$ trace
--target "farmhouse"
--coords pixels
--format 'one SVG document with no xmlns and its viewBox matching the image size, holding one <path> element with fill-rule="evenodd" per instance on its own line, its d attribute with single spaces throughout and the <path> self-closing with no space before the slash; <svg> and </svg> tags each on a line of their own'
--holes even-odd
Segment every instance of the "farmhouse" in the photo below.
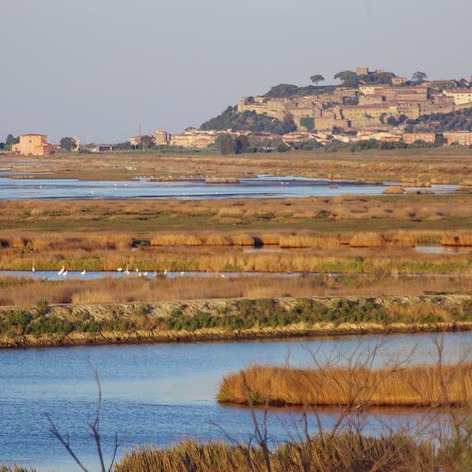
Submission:
<svg viewBox="0 0 472 472">
<path fill-rule="evenodd" d="M 15 154 L 24 155 L 43 156 L 52 154 L 55 150 L 55 146 L 47 142 L 47 136 L 42 134 L 26 134 L 19 137 L 19 143 L 12 146 L 12 152 Z"/>
</svg>

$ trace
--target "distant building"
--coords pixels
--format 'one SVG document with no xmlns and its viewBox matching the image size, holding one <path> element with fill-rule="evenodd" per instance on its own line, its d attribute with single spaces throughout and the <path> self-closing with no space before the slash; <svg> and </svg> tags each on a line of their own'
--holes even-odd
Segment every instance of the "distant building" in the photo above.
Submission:
<svg viewBox="0 0 472 472">
<path fill-rule="evenodd" d="M 92 145 L 89 147 L 87 147 L 88 151 L 95 153 L 99 153 L 110 152 L 114 151 L 114 145 L 112 144 L 99 144 L 97 145 Z"/>
<path fill-rule="evenodd" d="M 464 131 L 460 131 L 456 132 L 444 132 L 444 137 L 448 145 L 453 145 L 472 146 L 472 132 Z"/>
<path fill-rule="evenodd" d="M 184 130 L 184 133 L 179 134 L 171 135 L 169 144 L 172 146 L 188 148 L 204 149 L 211 145 L 215 143 L 217 138 L 222 135 L 227 134 L 229 132 L 215 131 L 203 131 L 192 128 Z"/>
<path fill-rule="evenodd" d="M 399 86 L 403 85 L 407 83 L 407 78 L 403 77 L 392 77 L 392 85 L 395 86 Z"/>
<path fill-rule="evenodd" d="M 369 75 L 370 71 L 368 67 L 357 67 L 355 71 L 356 74 L 359 75 Z"/>
<path fill-rule="evenodd" d="M 19 143 L 12 146 L 12 153 L 22 155 L 43 156 L 53 154 L 55 150 L 55 146 L 47 142 L 47 136 L 42 134 L 26 134 L 19 137 Z"/>
<path fill-rule="evenodd" d="M 170 140 L 170 136 L 168 132 L 165 130 L 156 130 L 155 132 L 151 133 L 151 136 L 157 146 L 166 146 L 168 145 Z"/>
<path fill-rule="evenodd" d="M 454 100 L 454 104 L 457 105 L 472 104 L 472 89 L 452 89 L 450 90 L 444 90 L 444 95 L 452 97 Z"/>
<path fill-rule="evenodd" d="M 130 138 L 129 141 L 132 147 L 137 147 L 141 144 L 143 136 L 134 136 Z"/>
<path fill-rule="evenodd" d="M 165 130 L 158 130 L 149 134 L 149 136 L 153 141 L 156 146 L 165 146 L 169 145 L 170 137 L 169 133 Z M 143 142 L 144 135 L 137 135 L 139 136 L 134 136 L 129 139 L 130 144 L 135 148 L 139 147 Z"/>
<path fill-rule="evenodd" d="M 417 133 L 406 133 L 403 137 L 404 142 L 409 145 L 414 143 L 420 141 L 433 144 L 436 142 L 436 134 L 434 133 L 423 132 L 423 133 L 419 132 Z"/>
</svg>

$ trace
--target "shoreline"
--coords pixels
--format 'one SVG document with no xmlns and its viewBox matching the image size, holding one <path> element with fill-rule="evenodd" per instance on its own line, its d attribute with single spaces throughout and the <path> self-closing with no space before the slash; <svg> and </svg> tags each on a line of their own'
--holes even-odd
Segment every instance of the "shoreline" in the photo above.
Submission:
<svg viewBox="0 0 472 472">
<path fill-rule="evenodd" d="M 415 334 L 427 334 L 465 332 L 472 331 L 472 322 L 456 323 L 437 323 L 433 325 L 394 326 L 382 327 L 374 323 L 365 325 L 357 328 L 353 327 L 349 328 L 341 327 L 337 328 L 331 327 L 324 329 L 287 330 L 282 332 L 278 330 L 262 330 L 258 332 L 228 333 L 217 333 L 203 330 L 202 332 L 166 332 L 149 336 L 144 333 L 115 333 L 111 332 L 103 333 L 97 337 L 85 337 L 81 334 L 63 337 L 57 336 L 44 337 L 39 339 L 29 335 L 10 340 L 0 337 L 0 350 L 61 348 L 66 347 L 109 346 L 129 346 L 163 344 L 182 344 L 205 343 L 262 341 L 305 340 L 334 337 Z"/>
<path fill-rule="evenodd" d="M 472 331 L 472 295 L 432 295 L 428 296 L 386 296 L 374 297 L 358 296 L 279 298 L 240 298 L 179 300 L 145 303 L 59 304 L 38 303 L 35 307 L 0 307 L 0 349 L 78 346 L 169 343 L 220 342 L 360 335 L 381 335 Z"/>
</svg>

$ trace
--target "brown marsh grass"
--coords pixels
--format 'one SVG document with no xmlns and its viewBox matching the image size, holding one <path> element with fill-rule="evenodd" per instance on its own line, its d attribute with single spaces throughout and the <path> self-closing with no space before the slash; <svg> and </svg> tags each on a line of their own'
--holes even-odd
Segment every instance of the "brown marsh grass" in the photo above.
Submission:
<svg viewBox="0 0 472 472">
<path fill-rule="evenodd" d="M 223 403 L 252 404 L 265 404 L 273 406 L 350 406 L 354 408 L 373 407 L 419 407 L 464 406 L 472 402 L 472 363 L 455 366 L 444 366 L 439 370 L 437 366 L 399 367 L 391 369 L 372 370 L 364 367 L 355 369 L 331 368 L 330 367 L 310 370 L 296 369 L 281 367 L 255 366 L 224 378 L 219 389 L 218 401 Z"/>
<path fill-rule="evenodd" d="M 65 232 L 59 233 L 20 233 L 16 231 L 3 231 L 0 235 L 0 250 L 11 249 L 40 253 L 55 251 L 70 251 L 77 250 L 92 251 L 97 250 L 124 251 L 140 245 L 160 247 L 189 247 L 274 246 L 287 249 L 310 248 L 327 250 L 336 249 L 342 246 L 361 247 L 413 247 L 425 241 L 435 242 L 447 246 L 472 246 L 472 233 L 465 231 L 446 232 L 432 231 L 412 231 L 358 232 L 331 234 L 322 234 L 305 230 L 289 232 L 235 232 L 203 231 L 160 233 L 149 237 L 135 236 L 129 233 L 94 233 L 90 234 Z"/>
<path fill-rule="evenodd" d="M 325 439 L 317 435 L 309 440 L 301 440 L 277 446 L 274 451 L 268 452 L 265 445 L 257 445 L 213 443 L 201 444 L 190 439 L 170 448 L 143 447 L 125 454 L 124 458 L 116 467 L 116 472 L 213 472 L 217 470 L 221 472 L 326 472 L 365 471 L 390 472 L 431 471 L 440 464 L 435 455 L 434 449 L 431 445 L 414 443 L 413 438 L 392 434 L 387 437 L 376 438 L 354 434 L 347 432 Z"/>
<path fill-rule="evenodd" d="M 114 303 L 151 302 L 178 300 L 213 299 L 228 298 L 247 298 L 256 299 L 265 298 L 327 296 L 406 296 L 429 295 L 433 293 L 443 293 L 460 294 L 472 292 L 472 278 L 467 277 L 433 278 L 386 278 L 368 277 L 337 279 L 330 277 L 310 278 L 306 277 L 296 278 L 270 277 L 225 278 L 217 277 L 178 278 L 173 280 L 160 277 L 151 280 L 135 277 L 121 279 L 77 280 L 44 281 L 27 279 L 5 278 L 0 279 L 0 306 L 34 306 L 41 299 L 53 304 L 91 304 Z M 448 321 L 449 313 L 442 306 L 431 304 L 416 306 L 398 304 L 394 307 L 398 315 L 418 322 L 432 315 L 436 315 Z"/>
<path fill-rule="evenodd" d="M 48 270 L 57 271 L 64 265 L 68 270 L 107 271 L 115 271 L 119 268 L 129 267 L 129 270 L 152 271 L 251 272 L 277 273 L 306 272 L 357 274 L 375 273 L 382 276 L 392 276 L 400 274 L 470 274 L 472 270 L 471 255 L 466 252 L 458 254 L 450 254 L 418 253 L 408 248 L 351 248 L 343 246 L 337 249 L 300 248 L 296 249 L 283 249 L 272 252 L 256 251 L 245 251 L 239 246 L 224 247 L 178 246 L 142 248 L 133 250 L 86 249 L 54 250 L 38 253 L 27 250 L 5 249 L 0 251 L 0 270 L 20 270 L 31 271 L 33 264 L 37 270 Z"/>
<path fill-rule="evenodd" d="M 289 236 L 294 231 L 306 230 L 317 234 L 396 231 L 401 229 L 412 230 L 439 231 L 441 237 L 446 230 L 455 231 L 470 226 L 472 219 L 472 194 L 457 193 L 445 196 L 388 196 L 378 197 L 350 196 L 289 199 L 236 200 L 218 201 L 141 200 L 45 201 L 0 201 L 0 226 L 2 233 L 15 232 L 40 235 L 50 232 L 58 234 L 71 232 L 82 233 L 134 233 L 134 237 L 139 238 L 144 235 L 148 238 L 168 233 L 202 232 L 202 228 L 214 234 L 254 231 L 265 234 L 273 232 Z"/>
</svg>

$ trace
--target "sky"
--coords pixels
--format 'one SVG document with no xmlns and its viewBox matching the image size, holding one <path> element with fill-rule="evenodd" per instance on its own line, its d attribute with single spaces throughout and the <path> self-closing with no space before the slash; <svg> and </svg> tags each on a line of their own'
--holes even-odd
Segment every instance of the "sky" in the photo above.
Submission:
<svg viewBox="0 0 472 472">
<path fill-rule="evenodd" d="M 472 73 L 472 55 L 469 50 L 472 0 L 283 0 L 0 0 L 0 48 L 2 63 L 0 74 L 0 142 L 9 132 L 15 135 L 31 132 L 45 133 L 54 143 L 64 136 L 79 137 L 82 142 L 110 143 L 124 141 L 137 134 L 140 126 L 143 133 L 164 129 L 174 133 L 195 126 L 218 114 L 244 96 L 262 94 L 278 83 L 310 84 L 310 76 L 320 73 L 331 83 L 336 72 L 360 66 L 385 69 L 409 77 L 416 71 L 424 71 L 431 79 L 471 77 Z"/>
</svg>

